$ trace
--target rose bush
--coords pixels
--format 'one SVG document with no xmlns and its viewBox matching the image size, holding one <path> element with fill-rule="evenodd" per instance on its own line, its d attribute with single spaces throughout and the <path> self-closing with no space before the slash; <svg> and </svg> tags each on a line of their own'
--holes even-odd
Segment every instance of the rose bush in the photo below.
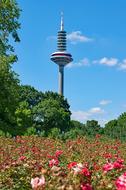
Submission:
<svg viewBox="0 0 126 190">
<path fill-rule="evenodd" d="M 0 190 L 31 190 L 29 189 L 37 190 L 102 190 L 126 190 L 126 153 L 125 151 L 126 143 L 121 143 L 120 141 L 116 141 L 108 139 L 104 139 L 102 136 L 98 136 L 94 139 L 83 138 L 79 138 L 75 140 L 68 140 L 65 142 L 48 138 L 42 138 L 34 136 L 26 137 L 22 137 L 18 136 L 15 138 L 8 138 L 0 137 Z"/>
</svg>

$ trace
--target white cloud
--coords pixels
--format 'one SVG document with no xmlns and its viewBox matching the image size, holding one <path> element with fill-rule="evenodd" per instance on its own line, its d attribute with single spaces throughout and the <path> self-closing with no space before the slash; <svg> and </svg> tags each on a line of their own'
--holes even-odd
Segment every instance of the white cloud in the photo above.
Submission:
<svg viewBox="0 0 126 190">
<path fill-rule="evenodd" d="M 119 70 L 126 70 L 126 60 L 125 58 L 122 62 L 122 63 L 119 64 Z"/>
<path fill-rule="evenodd" d="M 85 58 L 76 63 L 71 63 L 67 65 L 67 68 L 80 67 L 89 66 L 89 59 Z"/>
<path fill-rule="evenodd" d="M 104 110 L 99 107 L 94 107 L 90 109 L 89 112 L 89 113 L 94 114 L 103 114 L 104 112 Z"/>
<path fill-rule="evenodd" d="M 75 120 L 77 120 L 81 122 L 83 122 L 87 120 L 95 119 L 96 117 L 97 116 L 98 116 L 105 113 L 105 111 L 99 107 L 94 107 L 92 108 L 87 111 L 81 111 L 83 110 L 76 111 L 72 111 L 72 115 L 71 118 Z"/>
<path fill-rule="evenodd" d="M 93 63 L 95 63 L 103 65 L 110 66 L 110 67 L 114 66 L 118 64 L 118 59 L 116 58 L 110 58 L 104 57 L 99 60 L 94 60 Z"/>
<path fill-rule="evenodd" d="M 67 40 L 68 40 L 73 44 L 75 44 L 79 42 L 89 42 L 93 40 L 93 39 L 90 38 L 84 35 L 83 35 L 81 31 L 74 31 L 68 34 L 67 35 Z"/>
<path fill-rule="evenodd" d="M 71 115 L 72 119 L 80 121 L 83 121 L 88 120 L 88 119 L 90 115 L 88 112 L 80 111 L 72 111 L 72 117 Z"/>
<path fill-rule="evenodd" d="M 89 60 L 88 58 L 84 58 L 79 61 L 74 63 L 74 62 L 71 63 L 66 66 L 68 68 L 74 68 L 79 67 L 90 66 L 94 64 L 100 65 L 104 65 L 109 67 L 113 67 L 118 70 L 122 71 L 126 71 L 126 59 L 123 59 L 122 61 L 117 58 L 111 58 L 103 57 L 103 58 L 96 60 Z"/>
<path fill-rule="evenodd" d="M 113 102 L 110 100 L 101 100 L 99 104 L 105 106 L 103 105 L 107 105 Z"/>
<path fill-rule="evenodd" d="M 104 127 L 105 125 L 109 120 L 104 118 L 100 118 L 95 120 L 98 120 L 98 124 L 99 123 L 101 127 Z"/>
</svg>

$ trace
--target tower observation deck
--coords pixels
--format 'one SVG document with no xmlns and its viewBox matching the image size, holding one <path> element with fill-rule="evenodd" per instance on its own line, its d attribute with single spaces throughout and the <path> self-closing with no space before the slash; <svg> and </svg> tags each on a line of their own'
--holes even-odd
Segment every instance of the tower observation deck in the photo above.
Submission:
<svg viewBox="0 0 126 190">
<path fill-rule="evenodd" d="M 57 42 L 57 51 L 51 54 L 51 60 L 59 66 L 59 94 L 62 95 L 63 95 L 64 91 L 64 67 L 68 64 L 73 61 L 72 55 L 66 51 L 66 31 L 64 31 L 64 24 L 63 13 L 61 16 L 61 22 L 60 31 L 58 31 Z"/>
</svg>

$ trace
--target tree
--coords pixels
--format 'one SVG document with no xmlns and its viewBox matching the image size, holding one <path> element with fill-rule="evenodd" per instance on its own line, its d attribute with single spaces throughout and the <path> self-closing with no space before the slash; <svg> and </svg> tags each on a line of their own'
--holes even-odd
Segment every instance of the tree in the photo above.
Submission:
<svg viewBox="0 0 126 190">
<path fill-rule="evenodd" d="M 75 131 L 76 131 L 76 134 L 78 130 L 79 135 L 80 133 L 81 135 L 82 136 L 86 135 L 86 128 L 85 124 L 84 124 L 80 122 L 75 120 L 71 120 L 70 123 L 70 131 Z M 71 132 L 71 133 L 72 133 L 73 132 Z"/>
<path fill-rule="evenodd" d="M 31 127 L 35 127 L 37 132 L 38 133 L 46 131 L 46 134 L 50 132 L 50 133 L 54 132 L 53 128 L 63 131 L 70 126 L 70 117 L 71 113 L 69 109 L 70 106 L 69 105 L 66 99 L 64 99 L 64 97 L 56 93 L 47 91 L 49 92 L 42 93 L 42 92 L 37 90 L 33 87 L 29 85 L 21 85 L 20 88 L 20 96 L 19 101 L 20 99 L 20 104 L 24 102 L 28 103 L 27 104 L 27 110 L 28 108 L 31 112 L 31 121 L 32 119 Z M 22 112 L 20 112 L 20 115 L 18 116 L 22 117 L 22 129 L 23 129 L 25 122 L 27 123 L 30 123 L 26 121 L 27 119 L 29 120 L 29 118 L 26 117 L 29 115 L 25 115 L 25 120 L 24 119 L 23 115 L 21 113 L 23 113 L 23 109 L 20 110 L 20 108 L 17 110 Z M 23 120 L 25 121 L 24 123 Z"/>
<path fill-rule="evenodd" d="M 122 113 L 118 118 L 118 125 L 121 126 L 126 127 L 126 112 Z"/>
<path fill-rule="evenodd" d="M 75 128 L 82 129 L 86 126 L 84 124 L 80 122 L 75 120 L 71 120 L 71 128 Z"/>
<path fill-rule="evenodd" d="M 31 128 L 33 124 L 32 115 L 31 109 L 29 109 L 29 106 L 27 102 L 25 100 L 24 102 L 20 102 L 19 106 L 18 107 L 15 112 L 16 120 L 16 125 L 15 132 L 16 130 L 15 134 L 21 135 L 25 134 L 25 133 L 29 127 L 30 128 Z"/>
<path fill-rule="evenodd" d="M 116 137 L 118 135 L 117 128 L 118 124 L 117 123 L 117 119 L 113 119 L 115 120 L 112 120 L 105 124 L 104 132 L 106 136 L 107 135 L 111 137 Z"/>
<path fill-rule="evenodd" d="M 16 116 L 17 130 L 20 134 L 28 133 L 29 134 L 36 131 L 37 128 L 39 130 L 41 127 L 41 122 L 35 119 L 38 118 L 39 112 L 34 113 L 34 108 L 43 100 L 43 96 L 44 96 L 42 92 L 40 92 L 33 87 L 29 85 L 20 85 L 19 90 L 20 97 L 19 98 L 19 102 L 20 102 L 18 107 L 15 113 Z M 34 127 L 34 131 L 33 129 Z"/>
<path fill-rule="evenodd" d="M 59 98 L 54 99 L 53 96 L 49 98 L 48 99 L 48 96 L 42 100 L 38 105 L 34 107 L 34 118 L 39 125 L 40 125 L 43 130 L 46 130 L 47 134 L 52 128 L 58 128 L 62 131 L 65 131 L 68 127 L 70 123 L 70 111 L 63 106 L 61 106 L 60 98 L 58 99 Z M 57 94 L 57 96 L 61 96 L 59 95 Z M 66 99 L 65 102 L 66 104 Z M 53 94 L 52 92 L 51 94 Z"/>
<path fill-rule="evenodd" d="M 19 42 L 20 40 L 17 31 L 20 27 L 20 23 L 18 21 L 20 14 L 20 10 L 15 0 L 0 0 L 0 55 L 4 55 L 15 50 L 14 49 L 9 43 L 9 39 L 11 36 L 13 40 L 14 39 L 15 42 Z"/>
<path fill-rule="evenodd" d="M 117 124 L 119 129 L 119 132 L 121 140 L 126 140 L 126 112 L 125 112 L 121 114 L 118 118 Z"/>
<path fill-rule="evenodd" d="M 52 91 L 48 91 L 43 94 L 43 99 L 53 99 L 59 102 L 60 106 L 63 108 L 64 108 L 65 111 L 69 113 L 70 116 L 71 114 L 70 109 L 70 105 L 68 103 L 67 99 L 64 99 L 64 96 L 57 94 L 59 93 L 50 92 Z"/>
<path fill-rule="evenodd" d="M 11 54 L 14 49 L 10 44 L 9 41 L 10 37 L 16 41 L 19 41 L 19 39 L 17 31 L 20 27 L 18 20 L 20 13 L 20 11 L 16 2 L 17 1 L 11 0 L 1 0 L 0 3 L 0 129 L 7 131 L 9 127 L 9 126 L 13 126 L 15 120 L 15 116 L 14 115 L 18 102 L 18 89 L 19 81 L 16 74 L 12 69 L 12 64 L 17 61 L 17 57 L 16 56 Z"/>
<path fill-rule="evenodd" d="M 94 120 L 88 120 L 85 125 L 86 126 L 87 134 L 92 136 L 93 134 L 93 136 L 97 134 L 98 132 L 99 134 L 100 126 L 98 123 L 98 121 Z"/>
<path fill-rule="evenodd" d="M 70 127 L 63 136 L 64 139 L 69 139 L 67 138 L 72 139 L 74 139 L 78 137 L 81 137 L 86 135 L 86 129 L 85 124 L 84 124 L 80 122 L 75 120 L 71 120 L 70 123 Z"/>
<path fill-rule="evenodd" d="M 40 92 L 33 87 L 29 85 L 21 85 L 19 90 L 20 96 L 19 100 L 20 102 L 25 101 L 28 103 L 30 109 L 31 107 L 31 110 L 34 106 L 38 105 L 39 102 L 42 101 L 44 94 L 41 92 Z"/>
<path fill-rule="evenodd" d="M 105 126 L 104 130 L 105 134 L 113 138 L 118 138 L 122 140 L 126 140 L 126 112 L 123 113 L 116 119 L 109 121 Z"/>
<path fill-rule="evenodd" d="M 15 120 L 15 111 L 17 107 L 18 103 L 18 99 L 19 81 L 17 78 L 17 76 L 11 69 L 11 63 L 12 65 L 15 59 L 15 56 L 2 56 L 0 60 L 0 129 L 1 129 L 6 131 L 8 129 L 4 126 L 7 125 L 11 126 L 14 124 Z"/>
</svg>

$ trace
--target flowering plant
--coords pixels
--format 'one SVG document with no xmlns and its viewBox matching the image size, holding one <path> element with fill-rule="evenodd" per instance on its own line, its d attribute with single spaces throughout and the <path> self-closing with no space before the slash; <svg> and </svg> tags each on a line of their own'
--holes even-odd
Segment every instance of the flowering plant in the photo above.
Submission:
<svg viewBox="0 0 126 190">
<path fill-rule="evenodd" d="M 42 138 L 33 136 L 29 137 L 19 137 L 19 136 L 14 139 L 0 137 L 0 190 L 12 190 L 22 189 L 29 190 L 33 189 L 34 190 L 50 190 L 54 189 L 59 190 L 113 190 L 126 190 L 126 157 L 125 148 L 126 144 L 117 141 L 113 141 L 108 139 L 106 140 L 101 136 L 94 138 L 96 139 L 81 138 L 74 140 L 68 140 L 65 142 L 48 138 Z"/>
</svg>

